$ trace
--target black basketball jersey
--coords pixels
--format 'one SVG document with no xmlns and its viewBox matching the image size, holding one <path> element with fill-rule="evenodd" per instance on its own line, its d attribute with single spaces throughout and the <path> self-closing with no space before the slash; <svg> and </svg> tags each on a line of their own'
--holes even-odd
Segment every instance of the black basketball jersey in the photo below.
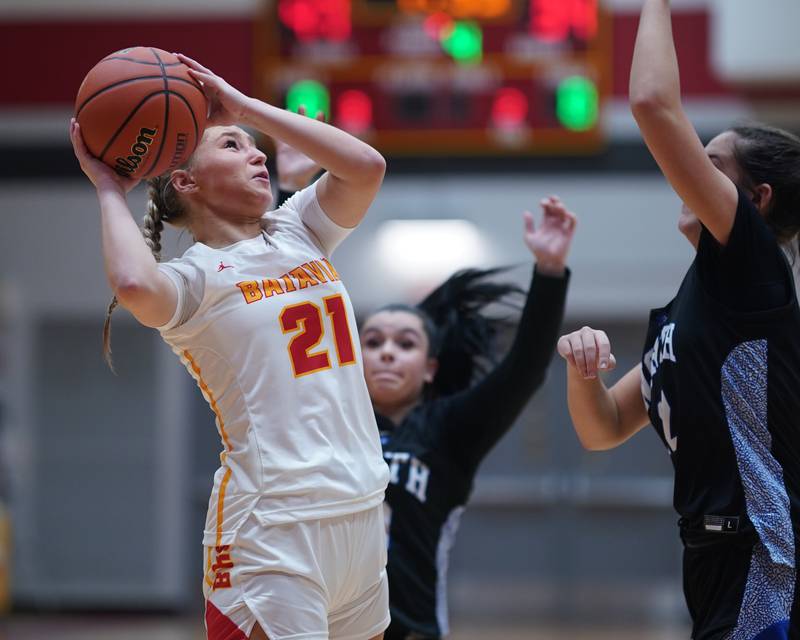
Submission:
<svg viewBox="0 0 800 640">
<path fill-rule="evenodd" d="M 716 638 L 735 629 L 733 637 L 752 638 L 771 625 L 788 619 L 793 608 L 798 525 L 800 521 L 800 318 L 791 269 L 774 236 L 752 204 L 740 193 L 735 221 L 726 247 L 720 246 L 705 228 L 701 234 L 697 254 L 675 297 L 666 307 L 652 310 L 642 362 L 642 391 L 652 424 L 669 451 L 675 472 L 674 505 L 681 518 L 681 534 L 686 546 L 684 587 L 694 622 L 694 638 Z"/>
<path fill-rule="evenodd" d="M 446 586 L 448 558 L 463 510 L 471 491 L 475 474 L 482 459 L 509 428 L 542 380 L 553 354 L 562 320 L 568 277 L 556 278 L 535 274 L 513 343 L 504 359 L 481 381 L 465 391 L 421 403 L 396 427 L 384 416 L 377 416 L 385 458 L 391 472 L 385 503 L 388 527 L 388 574 L 392 623 L 384 636 L 388 639 L 412 637 L 438 638 L 448 633 Z"/>
</svg>

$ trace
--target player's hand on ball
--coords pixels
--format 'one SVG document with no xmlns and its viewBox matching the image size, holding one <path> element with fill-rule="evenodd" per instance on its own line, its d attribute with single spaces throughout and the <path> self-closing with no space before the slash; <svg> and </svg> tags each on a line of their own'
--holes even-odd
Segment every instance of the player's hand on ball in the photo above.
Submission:
<svg viewBox="0 0 800 640">
<path fill-rule="evenodd" d="M 196 61 L 180 53 L 176 53 L 177 58 L 188 67 L 190 75 L 202 84 L 202 88 L 208 102 L 209 109 L 207 122 L 207 126 L 220 126 L 237 124 L 243 122 L 247 104 L 251 99 L 228 83 L 222 78 Z"/>
<path fill-rule="evenodd" d="M 584 325 L 581 329 L 560 337 L 557 344 L 557 352 L 585 379 L 593 379 L 597 377 L 598 371 L 603 372 L 613 370 L 616 366 L 616 360 L 612 353 L 609 338 L 603 330 L 596 330 Z"/>
<path fill-rule="evenodd" d="M 91 155 L 85 144 L 78 123 L 74 117 L 70 122 L 70 139 L 76 156 L 83 171 L 98 190 L 110 187 L 120 189 L 126 194 L 138 184 L 139 180 L 121 176 L 112 168 Z"/>
<path fill-rule="evenodd" d="M 313 160 L 293 147 L 281 141 L 276 139 L 276 163 L 280 188 L 286 191 L 297 191 L 307 186 L 316 173 L 322 168 Z M 324 122 L 326 116 L 322 110 L 316 114 L 316 120 Z M 298 114 L 305 115 L 307 110 L 301 105 L 298 109 Z"/>
<path fill-rule="evenodd" d="M 543 216 L 538 228 L 535 223 L 533 214 L 527 211 L 523 213 L 525 227 L 524 232 L 524 241 L 536 259 L 538 271 L 557 275 L 563 273 L 577 222 L 576 216 L 568 210 L 558 197 L 551 196 L 541 201 Z"/>
</svg>

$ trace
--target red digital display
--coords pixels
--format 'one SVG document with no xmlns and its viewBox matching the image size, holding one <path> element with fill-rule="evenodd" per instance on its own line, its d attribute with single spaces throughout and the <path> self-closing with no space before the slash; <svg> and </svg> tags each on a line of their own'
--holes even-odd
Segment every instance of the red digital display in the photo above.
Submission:
<svg viewBox="0 0 800 640">
<path fill-rule="evenodd" d="M 280 0 L 278 7 L 278 17 L 285 26 L 292 30 L 299 41 L 304 42 L 316 40 L 345 41 L 350 37 L 352 30 L 350 0 Z"/>
<path fill-rule="evenodd" d="M 581 40 L 591 40 L 596 36 L 598 28 L 598 13 L 597 0 L 530 0 L 530 30 L 532 34 L 543 41 L 556 42 L 564 41 L 571 37 Z"/>
</svg>

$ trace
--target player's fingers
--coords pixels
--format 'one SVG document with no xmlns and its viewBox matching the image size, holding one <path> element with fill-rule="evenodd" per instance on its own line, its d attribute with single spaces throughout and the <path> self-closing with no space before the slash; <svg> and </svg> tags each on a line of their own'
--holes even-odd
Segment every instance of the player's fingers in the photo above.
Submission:
<svg viewBox="0 0 800 640">
<path fill-rule="evenodd" d="M 591 378 L 595 378 L 597 374 L 597 359 L 598 351 L 595 339 L 595 331 L 588 327 L 584 327 L 580 333 L 584 351 L 584 356 L 586 367 L 586 377 Z"/>
<path fill-rule="evenodd" d="M 189 68 L 188 72 L 190 75 L 201 83 L 204 89 L 208 88 L 212 88 L 216 89 L 219 85 L 218 77 L 210 73 Z"/>
<path fill-rule="evenodd" d="M 560 337 L 557 343 L 557 351 L 560 356 L 566 360 L 567 360 L 570 365 L 575 366 L 575 360 L 572 352 L 569 335 L 565 335 Z"/>
<path fill-rule="evenodd" d="M 563 219 L 568 213 L 565 206 L 561 201 L 556 198 L 551 198 L 547 207 L 546 212 L 550 217 L 556 218 Z"/>
<path fill-rule="evenodd" d="M 562 335 L 557 342 L 556 348 L 557 352 L 561 357 L 566 358 L 570 355 L 571 349 L 570 351 L 569 335 Z"/>
<path fill-rule="evenodd" d="M 582 336 L 582 331 L 578 331 L 570 334 L 570 341 L 571 349 L 574 359 L 576 368 L 582 377 L 587 378 L 588 376 L 584 342 Z"/>
<path fill-rule="evenodd" d="M 306 109 L 305 105 L 302 104 L 298 106 L 297 113 L 300 115 L 305 116 L 306 114 Z"/>
<path fill-rule="evenodd" d="M 70 132 L 70 137 L 75 155 L 81 164 L 83 164 L 85 160 L 91 157 L 86 146 L 81 134 L 80 127 L 76 120 L 73 118 L 71 123 Z"/>
<path fill-rule="evenodd" d="M 73 117 L 70 121 L 69 131 L 69 135 L 72 146 L 74 151 L 77 157 L 78 150 L 77 131 L 77 123 Z"/>
<path fill-rule="evenodd" d="M 210 75 L 214 75 L 212 71 L 195 60 L 181 53 L 175 53 L 176 57 L 187 66 L 188 66 L 190 70 L 197 70 Z"/>
<path fill-rule="evenodd" d="M 594 333 L 594 337 L 597 348 L 597 366 L 599 370 L 604 371 L 608 370 L 610 361 L 611 351 L 610 341 L 607 335 L 604 331 L 599 330 Z"/>
<path fill-rule="evenodd" d="M 325 122 L 325 112 L 322 110 L 318 110 L 315 119 L 321 122 Z"/>
<path fill-rule="evenodd" d="M 567 210 L 565 210 L 565 214 L 562 225 L 564 230 L 567 232 L 571 232 L 575 229 L 577 222 L 577 218 L 574 214 Z"/>
<path fill-rule="evenodd" d="M 535 232 L 535 222 L 533 214 L 529 211 L 523 211 L 524 232 L 530 234 Z"/>
<path fill-rule="evenodd" d="M 563 225 L 565 210 L 563 204 L 550 200 L 543 208 L 543 219 L 550 224 L 559 226 Z"/>
<path fill-rule="evenodd" d="M 615 369 L 617 364 L 616 358 L 615 357 L 612 352 L 609 356 L 609 364 L 607 370 L 610 371 Z"/>
</svg>

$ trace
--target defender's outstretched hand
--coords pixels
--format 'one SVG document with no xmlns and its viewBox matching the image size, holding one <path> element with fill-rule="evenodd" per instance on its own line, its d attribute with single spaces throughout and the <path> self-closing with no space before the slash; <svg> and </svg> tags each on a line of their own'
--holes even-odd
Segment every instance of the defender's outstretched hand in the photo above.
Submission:
<svg viewBox="0 0 800 640">
<path fill-rule="evenodd" d="M 525 226 L 524 235 L 524 241 L 536 259 L 538 271 L 556 275 L 563 273 L 577 222 L 576 216 L 568 210 L 558 197 L 552 196 L 541 201 L 543 216 L 542 222 L 536 227 L 533 214 L 527 211 L 523 214 Z"/>
<path fill-rule="evenodd" d="M 603 330 L 597 330 L 585 326 L 579 330 L 560 337 L 557 344 L 557 352 L 585 379 L 595 379 L 598 371 L 610 371 L 616 367 L 616 360 L 612 353 L 609 338 Z"/>
</svg>

